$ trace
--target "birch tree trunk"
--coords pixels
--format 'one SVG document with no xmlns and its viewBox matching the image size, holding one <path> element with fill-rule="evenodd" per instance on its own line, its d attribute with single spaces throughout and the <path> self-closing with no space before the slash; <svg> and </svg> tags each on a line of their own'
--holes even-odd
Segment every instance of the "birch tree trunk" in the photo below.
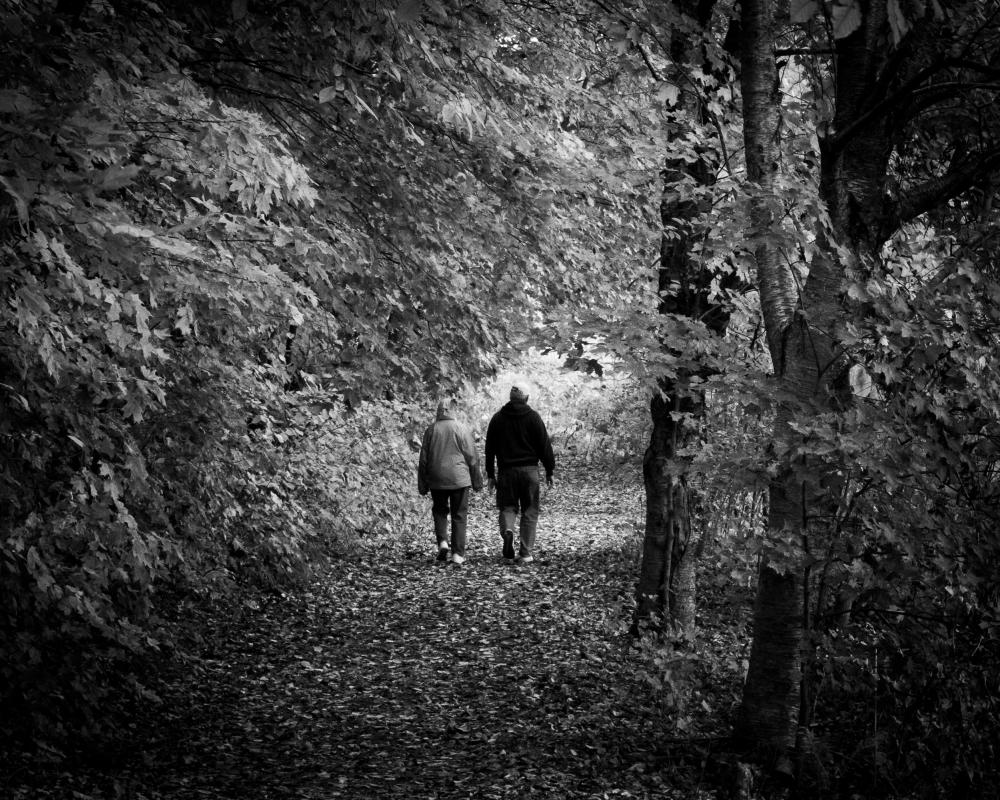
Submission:
<svg viewBox="0 0 1000 800">
<path fill-rule="evenodd" d="M 775 1 L 745 0 L 743 7 L 744 50 L 742 56 L 742 83 L 748 178 L 756 185 L 750 207 L 762 309 L 778 394 L 774 439 L 781 453 L 796 445 L 796 435 L 789 425 L 796 414 L 810 415 L 843 408 L 850 395 L 842 390 L 848 364 L 836 346 L 836 329 L 845 317 L 840 296 L 846 271 L 856 260 L 862 241 L 861 228 L 851 232 L 850 209 L 874 203 L 872 186 L 881 186 L 887 161 L 887 144 L 872 131 L 857 140 L 846 163 L 842 152 L 833 165 L 829 153 L 824 153 L 821 194 L 831 212 L 830 229 L 816 221 L 817 251 L 800 292 L 790 268 L 780 258 L 769 234 L 776 223 L 774 190 L 779 158 L 777 134 L 781 114 L 774 52 Z M 818 519 L 831 516 L 831 488 L 836 482 L 814 458 L 802 456 L 783 464 L 769 488 L 768 539 L 783 556 L 762 558 L 754 616 L 754 633 L 748 674 L 736 728 L 736 737 L 781 771 L 791 772 L 800 711 L 801 671 L 805 613 L 803 605 L 803 565 L 799 556 L 812 529 L 819 530 Z M 838 108 L 842 97 L 856 92 L 869 76 L 870 63 L 859 51 L 838 75 Z M 868 17 L 881 26 L 876 5 L 884 11 L 884 0 L 875 0 Z M 873 40 L 861 44 L 870 57 L 875 52 Z"/>
<path fill-rule="evenodd" d="M 779 391 L 806 391 L 808 385 L 797 347 L 789 347 L 797 300 L 794 276 L 768 235 L 776 224 L 774 189 L 779 165 L 778 130 L 781 117 L 777 69 L 774 57 L 775 0 L 744 0 L 742 7 L 743 49 L 740 57 L 747 173 L 753 189 L 750 212 L 758 283 L 767 340 Z M 790 772 L 798 713 L 802 632 L 802 589 L 798 564 L 778 564 L 766 556 L 761 560 L 753 623 L 753 637 L 749 668 L 735 732 L 736 738 L 759 757 L 780 770 Z M 799 509 L 799 492 L 791 469 L 784 469 L 771 484 L 768 515 L 768 536 L 778 541 L 800 534 L 803 522 Z M 777 413 L 775 439 L 780 442 L 786 436 L 792 411 L 787 403 L 780 403 Z"/>
</svg>

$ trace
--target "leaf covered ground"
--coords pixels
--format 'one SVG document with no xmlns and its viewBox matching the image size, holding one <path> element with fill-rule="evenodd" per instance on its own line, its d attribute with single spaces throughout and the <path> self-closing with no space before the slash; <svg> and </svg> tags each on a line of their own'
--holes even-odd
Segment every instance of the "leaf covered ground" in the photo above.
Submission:
<svg viewBox="0 0 1000 800">
<path fill-rule="evenodd" d="M 201 633 L 202 647 L 163 689 L 162 699 L 131 742 L 102 760 L 18 777 L 10 785 L 14 797 L 141 798 L 152 800 L 207 798 L 693 798 L 714 796 L 703 766 L 716 738 L 724 736 L 739 684 L 738 656 L 746 642 L 734 608 L 708 598 L 697 644 L 683 652 L 636 643 L 627 635 L 639 545 L 634 523 L 641 518 L 641 495 L 635 475 L 614 477 L 583 465 L 561 473 L 556 487 L 545 497 L 535 565 L 517 566 L 502 560 L 489 496 L 476 494 L 471 516 L 468 561 L 460 569 L 435 561 L 428 502 L 427 529 L 410 531 L 391 544 L 371 542 L 362 557 L 335 561 L 302 590 L 244 599 L 237 611 Z"/>
</svg>

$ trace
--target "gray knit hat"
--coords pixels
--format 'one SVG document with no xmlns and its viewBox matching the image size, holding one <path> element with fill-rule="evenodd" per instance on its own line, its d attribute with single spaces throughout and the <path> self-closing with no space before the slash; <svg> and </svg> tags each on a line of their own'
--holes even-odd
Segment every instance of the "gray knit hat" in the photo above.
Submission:
<svg viewBox="0 0 1000 800">
<path fill-rule="evenodd" d="M 528 394 L 524 387 L 518 384 L 514 384 L 510 390 L 510 400 L 514 400 L 526 402 L 528 398 Z"/>
</svg>

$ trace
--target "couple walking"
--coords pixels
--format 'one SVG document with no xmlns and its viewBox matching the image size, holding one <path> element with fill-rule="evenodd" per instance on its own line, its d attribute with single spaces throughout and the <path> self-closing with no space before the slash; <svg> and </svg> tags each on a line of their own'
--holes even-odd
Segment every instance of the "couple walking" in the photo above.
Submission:
<svg viewBox="0 0 1000 800">
<path fill-rule="evenodd" d="M 540 503 L 539 461 L 544 467 L 547 485 L 551 487 L 554 468 L 554 455 L 545 426 L 539 414 L 528 405 L 528 394 L 523 384 L 515 384 L 510 390 L 509 401 L 492 418 L 487 429 L 485 448 L 486 471 L 490 490 L 495 489 L 503 558 L 515 559 L 513 540 L 517 517 L 520 512 L 518 562 L 532 563 Z M 443 401 L 438 405 L 436 420 L 425 432 L 420 453 L 418 471 L 418 490 L 421 495 L 431 494 L 434 526 L 438 547 L 438 560 L 445 561 L 449 558 L 449 514 L 451 531 L 450 546 L 452 563 L 459 566 L 465 561 L 467 516 L 470 488 L 478 492 L 484 486 L 479 461 L 471 431 L 454 417 L 450 404 Z"/>
</svg>

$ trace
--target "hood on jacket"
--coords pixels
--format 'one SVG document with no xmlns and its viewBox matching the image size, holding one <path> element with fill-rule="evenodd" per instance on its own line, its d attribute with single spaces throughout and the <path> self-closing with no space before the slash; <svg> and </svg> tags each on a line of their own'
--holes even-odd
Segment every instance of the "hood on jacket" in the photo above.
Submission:
<svg viewBox="0 0 1000 800">
<path fill-rule="evenodd" d="M 532 410 L 525 400 L 511 400 L 500 408 L 500 412 L 506 416 L 510 416 L 519 417 L 527 414 Z"/>
<path fill-rule="evenodd" d="M 451 402 L 444 400 L 440 400 L 438 403 L 436 413 L 436 420 L 454 419 L 454 416 L 451 411 Z"/>
</svg>

